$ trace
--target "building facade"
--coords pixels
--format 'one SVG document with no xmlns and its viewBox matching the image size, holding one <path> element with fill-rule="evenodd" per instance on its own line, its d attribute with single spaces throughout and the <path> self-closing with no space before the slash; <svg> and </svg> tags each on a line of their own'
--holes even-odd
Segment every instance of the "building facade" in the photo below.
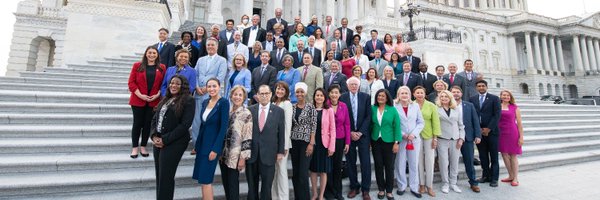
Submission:
<svg viewBox="0 0 600 200">
<path fill-rule="evenodd" d="M 300 16 L 303 23 L 307 23 L 312 15 L 316 15 L 322 25 L 326 16 L 332 16 L 335 25 L 339 27 L 341 18 L 347 17 L 351 28 L 359 24 L 364 26 L 365 32 L 374 29 L 378 30 L 381 38 L 386 33 L 394 34 L 399 33 L 408 34 L 409 18 L 401 16 L 399 10 L 409 2 L 420 6 L 420 13 L 412 19 L 418 40 L 410 42 L 417 56 L 429 65 L 432 72 L 434 66 L 455 63 L 460 67 L 465 59 L 473 59 L 475 70 L 481 72 L 492 88 L 507 88 L 535 96 L 548 95 L 558 95 L 568 98 L 575 98 L 585 95 L 600 95 L 599 73 L 600 69 L 600 13 L 582 16 L 573 16 L 557 19 L 529 13 L 527 0 L 318 0 L 168 0 L 168 7 L 160 7 L 162 1 L 156 0 L 133 1 L 129 0 L 71 0 L 67 1 L 49 0 L 24 0 L 30 4 L 37 2 L 37 15 L 53 7 L 60 19 L 54 19 L 58 25 L 43 28 L 59 36 L 49 48 L 54 50 L 44 54 L 30 38 L 22 38 L 15 27 L 15 36 L 31 47 L 29 52 L 39 51 L 39 58 L 53 54 L 53 63 L 38 59 L 30 53 L 26 59 L 33 60 L 25 63 L 12 52 L 22 51 L 22 46 L 15 46 L 14 38 L 7 75 L 12 75 L 16 72 L 35 69 L 31 64 L 63 67 L 96 58 L 88 53 L 107 57 L 142 51 L 140 47 L 156 41 L 155 29 L 162 27 L 178 30 L 184 23 L 191 22 L 205 24 L 223 24 L 225 19 L 234 19 L 238 25 L 242 15 L 260 14 L 263 25 L 274 16 L 274 8 L 283 8 L 283 19 L 293 21 L 293 16 Z M 119 33 L 107 36 L 99 35 L 101 39 L 117 40 L 123 43 L 130 43 L 129 47 L 113 53 L 108 46 L 94 45 L 95 51 L 74 52 L 70 46 L 96 43 L 68 33 L 78 33 L 79 25 L 104 21 L 111 20 L 134 26 L 135 32 L 149 38 L 133 40 L 123 40 L 123 35 L 131 35 L 132 29 L 118 29 Z M 138 6 L 127 14 L 117 11 L 108 12 L 94 7 L 87 10 L 81 8 L 91 4 L 114 8 Z M 16 28 L 29 22 L 22 20 L 22 12 L 18 10 Z M 38 30 L 35 37 L 48 38 L 46 32 Z M 97 31 L 109 31 L 105 28 L 94 26 Z M 151 17 L 138 17 L 152 12 Z M 78 44 L 69 44 L 72 37 Z"/>
</svg>

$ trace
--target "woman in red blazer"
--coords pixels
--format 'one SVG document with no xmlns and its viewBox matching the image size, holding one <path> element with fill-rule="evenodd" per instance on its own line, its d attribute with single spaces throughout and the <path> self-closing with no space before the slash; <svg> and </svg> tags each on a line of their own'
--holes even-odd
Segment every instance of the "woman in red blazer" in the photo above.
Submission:
<svg viewBox="0 0 600 200">
<path fill-rule="evenodd" d="M 129 77 L 128 84 L 129 90 L 131 94 L 129 104 L 132 108 L 133 115 L 132 136 L 132 151 L 130 155 L 131 158 L 137 158 L 140 135 L 141 132 L 141 147 L 139 147 L 140 154 L 144 157 L 148 157 L 149 155 L 145 148 L 149 137 L 151 121 L 154 114 L 153 108 L 160 102 L 160 89 L 163 79 L 165 71 L 165 66 L 159 62 L 160 60 L 157 47 L 149 46 L 145 51 L 142 61 L 134 63 Z"/>
</svg>

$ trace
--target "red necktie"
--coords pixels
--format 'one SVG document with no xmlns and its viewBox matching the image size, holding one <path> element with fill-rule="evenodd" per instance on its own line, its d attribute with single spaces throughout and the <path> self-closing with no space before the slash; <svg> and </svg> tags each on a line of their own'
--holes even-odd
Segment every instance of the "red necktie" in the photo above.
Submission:
<svg viewBox="0 0 600 200">
<path fill-rule="evenodd" d="M 453 85 L 454 77 L 454 75 L 452 74 L 450 74 L 450 85 Z"/>
<path fill-rule="evenodd" d="M 329 35 L 329 30 L 330 26 L 327 26 L 326 31 L 326 35 Z"/>
<path fill-rule="evenodd" d="M 372 41 L 373 50 L 377 49 L 376 48 L 376 40 Z"/>
<path fill-rule="evenodd" d="M 303 81 L 304 81 L 307 75 L 308 70 L 308 66 L 305 66 L 303 74 Z"/>
</svg>

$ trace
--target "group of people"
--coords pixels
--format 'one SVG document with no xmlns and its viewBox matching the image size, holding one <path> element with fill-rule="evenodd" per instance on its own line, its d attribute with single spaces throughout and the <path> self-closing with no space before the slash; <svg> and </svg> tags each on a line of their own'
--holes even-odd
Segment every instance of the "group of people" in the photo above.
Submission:
<svg viewBox="0 0 600 200">
<path fill-rule="evenodd" d="M 184 31 L 177 45 L 167 41 L 169 30 L 159 29 L 159 42 L 147 48 L 141 61 L 134 64 L 129 79 L 130 101 L 133 117 L 131 158 L 150 156 L 145 148 L 149 137 L 152 141 L 156 173 L 157 199 L 173 199 L 176 169 L 190 141 L 194 147 L 191 154 L 196 155 L 193 176 L 201 185 L 203 199 L 213 199 L 213 184 L 217 163 L 220 167 L 221 177 L 227 199 L 239 199 L 239 174 L 245 172 L 248 188 L 248 199 L 288 199 L 292 195 L 297 199 L 344 199 L 342 192 L 342 171 L 346 171 L 350 180 L 348 198 L 354 198 L 362 192 L 363 199 L 370 199 L 371 171 L 371 153 L 374 161 L 379 199 L 394 199 L 393 188 L 396 182 L 398 195 L 403 195 L 408 187 L 413 195 L 420 198 L 423 194 L 435 195 L 433 187 L 434 161 L 437 157 L 442 178 L 442 193 L 462 191 L 457 185 L 459 157 L 462 155 L 471 190 L 479 193 L 478 183 L 488 182 L 495 188 L 499 179 L 498 150 L 502 155 L 510 177 L 500 180 L 518 186 L 518 160 L 523 140 L 520 112 L 510 91 L 504 89 L 499 96 L 487 93 L 487 84 L 482 75 L 473 71 L 473 61 L 465 60 L 463 72 L 457 73 L 457 64 L 449 63 L 447 75 L 444 65 L 437 66 L 435 75 L 428 73 L 428 66 L 413 54 L 412 48 L 397 34 L 395 43 L 389 33 L 380 41 L 376 30 L 371 30 L 371 40 L 363 39 L 362 27 L 347 28 L 348 20 L 343 18 L 339 29 L 331 24 L 331 17 L 327 17 L 325 25 L 319 28 L 316 15 L 306 27 L 296 17 L 292 26 L 281 18 L 282 9 L 275 9 L 275 18 L 268 20 L 267 30 L 260 28 L 260 15 L 251 16 L 251 26 L 234 28 L 234 20 L 226 20 L 226 30 L 220 31 L 219 25 L 212 25 L 209 37 L 204 27 L 199 26 L 194 34 Z M 477 180 L 473 163 L 475 145 L 477 145 L 483 173 Z M 287 157 L 291 157 L 293 194 L 289 194 Z M 357 169 L 357 158 L 360 163 L 360 174 Z M 345 155 L 346 167 L 341 163 Z"/>
</svg>

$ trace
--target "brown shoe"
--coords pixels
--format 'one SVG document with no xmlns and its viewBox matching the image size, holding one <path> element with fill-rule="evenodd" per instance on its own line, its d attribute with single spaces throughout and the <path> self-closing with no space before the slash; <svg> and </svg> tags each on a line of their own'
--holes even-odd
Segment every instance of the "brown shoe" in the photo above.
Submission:
<svg viewBox="0 0 600 200">
<path fill-rule="evenodd" d="M 364 192 L 362 196 L 363 198 L 363 200 L 371 200 L 371 198 L 368 192 Z"/>
<path fill-rule="evenodd" d="M 428 195 L 432 196 L 430 197 L 435 197 L 436 195 L 433 188 L 432 187 L 428 187 L 427 190 Z"/>
<path fill-rule="evenodd" d="M 358 194 L 359 192 L 360 194 L 360 190 L 355 189 L 351 189 L 348 193 L 347 197 L 349 198 L 353 198 L 357 196 Z"/>
<path fill-rule="evenodd" d="M 424 185 L 420 185 L 419 189 L 419 193 L 422 194 L 424 194 L 426 191 L 426 187 Z"/>
<path fill-rule="evenodd" d="M 473 192 L 478 193 L 480 192 L 480 188 L 478 186 L 472 185 L 470 187 Z"/>
<path fill-rule="evenodd" d="M 193 155 L 196 155 L 196 153 L 195 149 L 192 149 L 191 153 L 189 154 Z"/>
</svg>

